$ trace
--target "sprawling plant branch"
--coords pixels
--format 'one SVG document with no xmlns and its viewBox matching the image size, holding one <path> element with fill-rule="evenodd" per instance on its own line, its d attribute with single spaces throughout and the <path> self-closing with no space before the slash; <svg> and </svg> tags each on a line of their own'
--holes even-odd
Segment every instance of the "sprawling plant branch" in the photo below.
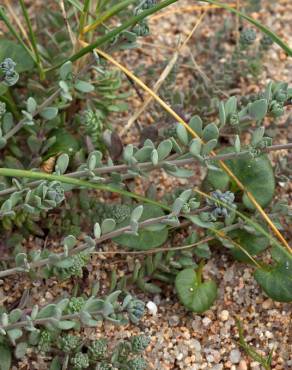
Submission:
<svg viewBox="0 0 292 370">
<path fill-rule="evenodd" d="M 146 255 L 169 251 L 176 251 L 188 249 L 195 247 L 208 242 L 215 239 L 215 236 L 209 236 L 202 239 L 197 242 L 191 244 L 169 248 L 167 247 L 154 248 L 149 250 L 131 251 L 112 250 L 106 251 L 91 251 L 90 254 L 109 255 L 117 254 L 124 255 Z M 104 235 L 100 238 L 95 240 L 97 246 L 98 245 L 106 241 L 123 234 L 126 231 L 130 231 L 130 227 L 128 226 L 116 230 L 110 233 Z M 83 244 L 79 246 L 74 248 L 69 251 L 66 257 L 64 253 L 54 254 L 56 257 L 67 258 L 89 249 L 87 244 Z M 15 267 L 1 271 L 0 272 L 0 278 L 6 277 L 20 273 L 27 273 L 28 271 L 21 267 Z M 167 219 L 168 216 L 160 216 L 160 217 L 149 219 L 140 223 L 138 228 L 144 228 L 148 226 L 152 225 Z M 224 238 L 224 234 L 237 229 L 242 226 L 242 221 L 237 223 L 226 227 L 220 230 L 220 234 L 216 231 L 220 237 Z M 51 259 L 46 258 L 35 262 L 29 263 L 30 270 L 40 268 L 49 264 Z M 196 214 L 205 210 L 205 209 L 200 209 L 192 213 L 192 215 Z"/>
<path fill-rule="evenodd" d="M 60 321 L 79 319 L 80 317 L 80 312 L 76 313 L 63 315 L 59 318 L 58 319 L 54 317 L 48 317 L 39 319 L 31 320 L 27 320 L 19 321 L 15 323 L 6 325 L 0 325 L 0 330 L 5 330 L 5 331 L 17 328 L 23 328 L 28 326 L 32 324 L 35 326 L 36 325 L 54 324 Z M 103 310 L 98 310 L 90 313 L 93 315 L 103 315 Z"/>
<path fill-rule="evenodd" d="M 103 235 L 99 238 L 95 240 L 96 246 L 100 244 L 105 241 L 121 235 L 128 231 L 131 231 L 131 227 L 130 225 L 115 230 Z M 154 218 L 143 221 L 139 223 L 139 228 L 144 228 L 148 226 L 156 224 L 168 219 L 169 215 L 166 215 Z M 69 251 L 67 257 L 64 253 L 56 254 L 56 256 L 64 258 L 68 257 L 84 251 L 88 249 L 88 245 L 85 243 Z M 28 271 L 24 268 L 20 267 L 13 267 L 15 268 L 8 269 L 4 271 L 0 271 L 0 278 L 6 277 L 18 273 L 23 273 Z M 35 269 L 46 265 L 50 263 L 50 259 L 46 258 L 38 261 L 33 262 L 29 264 L 30 269 Z M 210 207 L 203 207 L 192 212 L 186 215 L 185 216 L 193 215 L 209 210 Z M 107 252 L 99 251 L 96 253 L 105 254 L 109 254 L 114 252 Z M 118 253 L 124 254 L 119 251 Z M 130 252 L 124 252 L 127 254 Z M 184 216 L 182 213 L 181 216 Z"/>
<path fill-rule="evenodd" d="M 56 90 L 44 101 L 32 115 L 33 119 L 35 117 L 54 101 L 55 99 L 59 94 L 61 90 L 60 88 Z M 13 136 L 20 130 L 21 130 L 24 125 L 25 127 L 26 121 L 27 123 L 27 119 L 26 117 L 21 120 L 9 131 L 4 135 L 4 139 L 8 140 L 9 139 Z"/>
<path fill-rule="evenodd" d="M 108 54 L 102 50 L 95 48 L 95 51 L 101 56 L 114 65 L 122 71 L 127 75 L 136 83 L 141 87 L 149 94 L 180 124 L 195 138 L 199 139 L 203 144 L 206 143 L 202 139 L 180 115 L 178 114 L 162 99 L 138 77 L 124 66 L 117 61 Z M 246 195 L 265 221 L 269 226 L 273 232 L 289 252 L 292 253 L 289 244 L 278 229 L 259 203 L 257 201 L 253 194 L 249 191 L 239 179 L 225 163 L 224 161 L 219 161 L 219 165 L 226 173 Z M 211 151 L 211 156 L 216 156 L 216 152 Z"/>
<path fill-rule="evenodd" d="M 63 175 L 70 178 L 85 178 L 89 176 L 92 172 L 96 175 L 102 175 L 112 173 L 124 172 L 134 168 L 130 166 L 125 164 L 119 164 L 121 165 L 108 166 L 97 168 L 92 171 L 86 170 L 82 170 L 69 173 Z M 144 170 L 149 171 L 161 168 L 166 164 L 170 164 L 178 166 L 182 166 L 190 164 L 198 160 L 194 157 L 186 158 L 182 159 L 178 159 L 178 155 L 174 155 L 169 157 L 169 159 L 164 160 L 155 165 L 151 162 L 138 163 L 135 167 L 135 169 L 140 170 Z M 245 150 L 240 152 L 235 152 L 213 156 L 209 156 L 204 158 L 206 162 L 211 161 L 223 161 L 241 157 L 249 154 L 251 152 L 249 150 Z M 292 143 L 285 144 L 278 144 L 266 147 L 260 150 L 261 152 L 266 153 L 279 150 L 288 150 L 292 149 Z M 11 187 L 0 191 L 0 197 L 8 195 L 18 190 L 16 187 Z M 25 187 L 29 188 L 33 188 L 39 185 L 42 180 L 25 183 Z"/>
</svg>

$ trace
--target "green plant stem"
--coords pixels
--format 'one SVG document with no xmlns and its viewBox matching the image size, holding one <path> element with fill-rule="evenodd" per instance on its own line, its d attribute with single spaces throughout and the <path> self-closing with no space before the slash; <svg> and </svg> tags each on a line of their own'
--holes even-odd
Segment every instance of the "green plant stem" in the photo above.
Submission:
<svg viewBox="0 0 292 370">
<path fill-rule="evenodd" d="M 243 330 L 241 323 L 239 319 L 236 319 L 236 325 L 238 329 L 239 337 L 239 343 L 246 353 L 248 355 L 254 360 L 258 362 L 263 366 L 265 370 L 271 370 L 271 363 L 270 365 L 272 352 L 269 355 L 267 360 L 249 345 L 245 340 Z"/>
<path fill-rule="evenodd" d="M 141 255 L 139 254 L 145 255 L 159 253 L 159 252 L 174 251 L 189 249 L 199 245 L 215 239 L 215 236 L 209 236 L 209 237 L 202 239 L 198 242 L 182 246 L 168 248 L 166 247 L 155 248 L 150 250 L 142 251 L 123 251 L 119 250 L 111 251 L 91 251 L 90 254 L 109 255 L 115 254 L 126 255 Z M 15 267 L 1 271 L 0 272 L 0 278 L 2 278 L 20 273 L 26 273 L 30 271 L 50 264 L 50 258 L 46 258 L 41 260 L 29 263 L 30 270 L 28 271 L 21 267 Z M 130 226 L 126 226 L 104 235 L 98 239 L 95 240 L 97 246 L 98 245 L 106 241 L 123 234 L 126 231 L 130 231 Z M 72 256 L 84 251 L 90 249 L 87 244 L 83 244 L 70 250 L 67 257 L 64 253 L 54 254 L 61 258 L 67 258 L 68 256 Z M 160 216 L 160 217 L 149 219 L 139 223 L 139 228 L 144 228 L 151 225 L 156 224 L 166 219 L 169 216 Z M 236 229 L 241 226 L 241 223 L 236 223 L 236 224 L 228 226 L 222 229 L 221 228 L 221 232 L 227 233 Z M 199 213 L 200 209 L 196 212 Z"/>
<path fill-rule="evenodd" d="M 51 104 L 54 100 L 59 94 L 61 90 L 62 89 L 57 89 L 56 91 L 52 93 L 52 95 L 47 98 L 38 108 L 32 115 L 32 117 L 34 117 L 38 115 L 44 108 Z M 25 124 L 27 120 L 28 119 L 24 118 L 18 122 L 13 128 L 4 135 L 4 137 L 7 141 L 9 139 L 17 133 Z"/>
<path fill-rule="evenodd" d="M 204 265 L 204 261 L 202 260 L 199 265 L 197 271 L 196 269 L 198 284 L 200 285 L 202 282 L 202 276 Z"/>
<path fill-rule="evenodd" d="M 84 3 L 83 10 L 80 17 L 78 30 L 79 36 L 81 36 L 87 16 L 89 10 L 90 0 L 85 0 Z"/>
<path fill-rule="evenodd" d="M 5 331 L 17 328 L 21 328 L 31 325 L 29 324 L 38 325 L 44 325 L 50 323 L 52 324 L 57 323 L 61 321 L 79 319 L 80 317 L 80 312 L 76 313 L 64 315 L 59 318 L 53 318 L 55 317 L 50 318 L 46 318 L 31 320 L 25 320 L 14 323 L 13 324 L 9 324 L 5 326 L 4 325 L 0 325 L 0 329 L 5 330 Z M 92 315 L 101 315 L 105 318 L 107 317 L 105 316 L 104 315 L 104 310 L 98 310 L 94 312 L 89 313 Z"/>
<path fill-rule="evenodd" d="M 72 178 L 81 178 L 89 176 L 92 172 L 96 175 L 99 175 L 116 172 L 123 172 L 129 170 L 131 167 L 122 163 L 121 165 L 112 166 L 108 166 L 97 168 L 93 171 L 85 170 L 72 172 L 65 175 L 64 176 Z M 198 160 L 194 157 L 182 159 L 176 159 L 177 156 L 172 156 L 168 159 L 160 162 L 155 166 L 151 162 L 147 162 L 139 164 L 137 164 L 137 169 L 142 170 L 146 170 L 148 171 L 158 169 L 162 167 L 166 164 L 171 164 L 179 166 L 188 165 Z M 210 160 L 215 161 L 223 160 L 223 161 L 227 160 L 241 157 L 249 154 L 249 150 L 244 150 L 246 151 L 222 154 L 215 156 L 205 158 L 206 161 Z M 287 144 L 279 144 L 270 146 L 265 148 L 260 151 L 266 153 L 273 151 L 280 150 L 287 150 L 292 149 L 292 142 Z M 0 197 L 10 194 L 17 190 L 16 186 L 0 191 Z M 32 188 L 38 186 L 41 182 L 41 180 L 28 183 L 25 186 Z"/>
<path fill-rule="evenodd" d="M 95 240 L 97 246 L 98 245 L 107 240 L 109 240 L 131 230 L 131 226 L 128 226 L 118 229 L 106 234 Z M 156 224 L 167 218 L 169 216 L 160 216 L 160 217 L 149 219 L 139 223 L 139 228 L 144 228 L 151 225 Z M 18 273 L 23 272 L 21 273 L 28 272 L 24 268 L 18 267 L 13 267 L 15 268 L 8 269 L 0 272 L 0 278 L 9 276 Z M 34 269 L 50 264 L 50 259 L 46 258 L 29 264 L 30 270 Z M 89 249 L 87 244 L 83 244 L 69 251 L 68 256 L 76 255 L 76 254 L 84 251 L 87 249 Z M 62 258 L 66 258 L 66 256 L 63 252 L 57 255 Z M 112 252 L 106 252 L 100 251 L 96 253 L 103 254 L 109 254 Z M 125 254 L 129 254 L 128 250 Z M 122 254 L 124 252 L 117 252 Z"/>
<path fill-rule="evenodd" d="M 143 202 L 159 206 L 161 208 L 170 211 L 170 207 L 164 204 L 155 201 L 141 195 L 124 190 L 114 186 L 101 184 L 91 183 L 92 182 L 67 177 L 63 175 L 57 175 L 39 172 L 35 172 L 31 171 L 14 169 L 0 168 L 0 176 L 28 178 L 36 180 L 40 180 L 57 181 L 65 183 L 79 187 L 83 187 L 93 189 L 107 191 L 120 194 Z"/>
<path fill-rule="evenodd" d="M 20 1 L 20 5 L 28 28 L 30 39 L 35 56 L 35 59 L 41 80 L 45 80 L 45 73 L 43 69 L 41 60 L 40 55 L 38 50 L 36 36 L 33 30 L 27 10 L 23 0 L 18 0 Z"/>
<path fill-rule="evenodd" d="M 41 111 L 53 102 L 56 97 L 58 97 L 59 93 L 61 92 L 61 88 L 58 88 L 44 101 L 32 115 L 32 117 L 34 117 L 38 115 Z M 6 140 L 10 139 L 13 136 L 20 130 L 22 129 L 26 122 L 26 121 L 25 117 L 24 119 L 20 120 L 11 130 L 7 132 L 5 136 L 4 136 Z M 80 75 L 81 75 L 87 71 L 90 66 L 90 64 L 81 69 L 74 78 L 75 81 Z"/>
<path fill-rule="evenodd" d="M 104 22 L 108 19 L 120 12 L 122 10 L 126 8 L 127 6 L 136 2 L 136 0 L 125 0 L 115 5 L 108 10 L 95 21 L 91 24 L 85 27 L 83 30 L 84 33 L 93 30 L 98 26 Z"/>
</svg>

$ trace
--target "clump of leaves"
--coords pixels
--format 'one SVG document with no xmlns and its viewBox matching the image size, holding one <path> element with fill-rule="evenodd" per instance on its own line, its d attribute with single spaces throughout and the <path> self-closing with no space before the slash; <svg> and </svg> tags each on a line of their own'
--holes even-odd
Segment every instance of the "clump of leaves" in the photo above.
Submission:
<svg viewBox="0 0 292 370">
<path fill-rule="evenodd" d="M 216 281 L 204 279 L 204 260 L 210 258 L 212 245 L 224 246 L 237 260 L 251 264 L 255 269 L 254 276 L 267 295 L 278 301 L 291 301 L 291 249 L 280 233 L 282 217 L 288 219 L 289 213 L 285 208 L 280 217 L 274 199 L 277 178 L 268 155 L 269 151 L 291 148 L 291 144 L 274 145 L 266 127 L 272 118 L 275 125 L 291 103 L 292 89 L 284 82 L 270 82 L 262 93 L 250 96 L 221 98 L 230 88 L 237 87 L 239 79 L 246 75 L 257 77 L 273 40 L 291 55 L 289 47 L 274 34 L 256 21 L 243 14 L 238 14 L 266 34 L 259 37 L 253 28 L 243 27 L 230 56 L 225 53 L 226 34 L 233 35 L 233 27 L 225 27 L 207 47 L 201 43 L 204 49 L 216 54 L 204 64 L 215 81 L 204 79 L 188 92 L 173 93 L 178 63 L 165 83 L 161 95 L 180 112 L 188 105 L 184 120 L 154 94 L 157 101 L 178 121 L 161 135 L 158 129 L 152 139 L 143 136 L 139 143 L 124 144 L 114 128 L 128 107 L 125 100 L 129 95 L 127 83 L 142 97 L 127 69 L 122 68 L 128 79 L 107 64 L 107 53 L 136 47 L 139 38 L 149 34 L 150 28 L 145 18 L 177 0 L 144 0 L 120 2 L 99 1 L 93 11 L 90 2 L 69 1 L 61 4 L 62 14 L 49 6 L 44 15 L 37 17 L 38 33 L 32 23 L 24 2 L 19 1 L 29 43 L 15 28 L 4 8 L 0 7 L 0 17 L 9 32 L 0 42 L 0 231 L 12 252 L 8 259 L 1 263 L 0 279 L 16 274 L 25 274 L 33 279 L 82 279 L 92 254 L 139 252 L 142 256 L 135 259 L 132 270 L 119 280 L 116 273 L 112 273 L 109 295 L 105 297 L 89 296 L 64 298 L 43 307 L 1 309 L 0 342 L 1 369 L 10 369 L 13 355 L 17 359 L 24 358 L 29 347 L 46 354 L 56 350 L 64 354 L 53 359 L 52 368 L 145 369 L 147 365 L 141 354 L 150 342 L 147 338 L 138 336 L 121 342 L 112 350 L 106 340 L 90 341 L 68 330 L 82 331 L 82 327 L 93 327 L 104 320 L 119 324 L 130 322 L 136 325 L 144 314 L 144 303 L 127 293 L 127 284 L 135 285 L 145 293 L 160 293 L 164 283 L 174 284 L 179 300 L 190 311 L 202 313 L 214 304 L 217 294 Z M 138 177 L 143 181 L 154 170 L 182 179 L 187 185 L 162 197 L 153 186 L 135 193 L 132 180 Z M 63 238 L 56 248 L 26 249 L 23 240 L 33 234 L 42 238 L 46 235 Z M 176 230 L 187 225 L 201 229 L 198 233 L 189 233 L 183 245 L 178 247 L 172 243 Z M 201 187 L 193 189 L 194 162 L 202 167 L 206 176 Z M 260 254 L 270 248 L 273 262 L 269 265 L 260 259 Z M 121 247 L 114 251 L 104 251 L 104 243 L 109 239 Z M 259 214 L 268 222 L 279 242 L 259 219 Z M 102 198 L 105 193 L 113 193 L 120 197 L 119 201 Z M 286 178 L 289 174 L 289 167 L 282 162 Z M 250 142 L 245 141 L 247 130 L 251 137 Z M 103 60 L 98 56 L 103 48 Z M 158 113 L 161 122 L 160 105 Z"/>
<path fill-rule="evenodd" d="M 99 298 L 92 296 L 88 298 L 84 297 L 72 297 L 71 299 L 65 298 L 54 304 L 53 303 L 43 307 L 34 306 L 30 313 L 20 309 L 15 309 L 8 313 L 3 312 L 1 316 L 0 336 L 2 345 L 0 347 L 0 351 L 1 359 L 7 355 L 11 359 L 11 353 L 13 348 L 17 358 L 25 357 L 28 347 L 32 347 L 37 351 L 43 353 L 48 353 L 57 346 L 61 350 L 66 354 L 66 362 L 70 357 L 71 364 L 77 369 L 87 368 L 90 363 L 99 361 L 108 358 L 106 340 L 94 341 L 87 345 L 88 354 L 81 351 L 84 345 L 82 338 L 65 332 L 73 329 L 78 330 L 82 327 L 95 327 L 100 321 L 107 320 L 117 324 L 125 324 L 129 320 L 134 323 L 138 323 L 144 312 L 144 303 L 136 299 L 130 295 L 125 295 L 120 299 L 121 291 L 116 291 L 103 298 Z M 142 352 L 149 343 L 149 341 L 138 337 L 128 344 L 129 352 L 138 353 Z"/>
<path fill-rule="evenodd" d="M 84 341 L 78 336 L 70 334 L 66 334 L 58 339 L 58 348 L 63 351 L 66 357 L 66 362 L 69 363 L 77 370 L 85 368 L 105 370 L 103 369 L 117 369 L 124 370 L 128 369 L 135 370 L 143 370 L 147 368 L 147 361 L 142 357 L 143 353 L 150 343 L 150 338 L 144 335 L 138 335 L 134 336 L 130 339 L 126 339 L 119 342 L 113 346 L 110 346 L 106 338 L 102 338 L 94 340 L 89 340 L 85 339 Z M 61 357 L 57 356 L 54 361 Z"/>
</svg>

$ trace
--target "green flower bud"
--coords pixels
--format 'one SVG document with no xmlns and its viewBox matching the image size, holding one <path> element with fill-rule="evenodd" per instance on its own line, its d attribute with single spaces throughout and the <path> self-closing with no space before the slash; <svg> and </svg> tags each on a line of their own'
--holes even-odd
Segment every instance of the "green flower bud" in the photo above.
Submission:
<svg viewBox="0 0 292 370">
<path fill-rule="evenodd" d="M 89 352 L 89 356 L 92 361 L 98 361 L 104 359 L 106 355 L 107 351 L 107 340 L 103 338 L 102 339 L 96 340 L 91 342 L 91 343 L 88 347 Z"/>
<path fill-rule="evenodd" d="M 104 362 L 101 362 L 97 364 L 95 370 L 109 370 L 113 369 L 112 365 L 108 363 Z"/>
<path fill-rule="evenodd" d="M 240 35 L 240 44 L 244 47 L 245 47 L 249 46 L 253 44 L 256 38 L 256 33 L 254 30 L 254 29 L 247 28 L 242 31 Z"/>
<path fill-rule="evenodd" d="M 230 115 L 229 121 L 231 126 L 235 126 L 239 125 L 240 121 L 239 123 L 239 117 L 237 113 L 234 113 Z"/>
<path fill-rule="evenodd" d="M 78 353 L 71 359 L 71 363 L 74 367 L 74 370 L 79 370 L 84 369 L 89 367 L 89 359 L 87 354 L 85 353 Z"/>
<path fill-rule="evenodd" d="M 137 358 L 132 359 L 127 363 L 128 367 L 129 370 L 143 370 L 147 368 L 147 364 L 146 360 L 141 357 L 137 357 Z"/>
<path fill-rule="evenodd" d="M 150 338 L 146 336 L 142 335 L 138 335 L 131 338 L 132 351 L 138 353 L 143 351 L 146 349 L 150 342 Z"/>
<path fill-rule="evenodd" d="M 85 299 L 82 297 L 72 297 L 70 300 L 70 301 L 67 308 L 68 313 L 75 313 L 80 312 L 85 302 Z"/>
<path fill-rule="evenodd" d="M 129 318 L 131 322 L 136 323 L 140 320 L 144 313 L 145 307 L 145 306 L 144 302 L 139 300 L 133 299 L 129 304 L 127 307 L 127 311 L 129 315 Z"/>
<path fill-rule="evenodd" d="M 268 35 L 264 35 L 260 41 L 260 44 L 263 50 L 268 50 L 271 45 L 273 44 L 273 40 Z"/>
<path fill-rule="evenodd" d="M 45 329 L 41 331 L 40 334 L 38 345 L 38 350 L 41 352 L 48 352 L 50 351 L 53 339 L 52 333 L 46 329 Z"/>
<path fill-rule="evenodd" d="M 270 106 L 270 110 L 271 114 L 275 117 L 279 117 L 283 115 L 284 113 L 284 109 L 283 104 L 278 102 L 275 100 L 271 102 Z"/>
<path fill-rule="evenodd" d="M 58 342 L 58 347 L 63 351 L 66 353 L 72 352 L 80 345 L 81 341 L 79 337 L 69 334 L 67 334 L 60 338 Z"/>
</svg>

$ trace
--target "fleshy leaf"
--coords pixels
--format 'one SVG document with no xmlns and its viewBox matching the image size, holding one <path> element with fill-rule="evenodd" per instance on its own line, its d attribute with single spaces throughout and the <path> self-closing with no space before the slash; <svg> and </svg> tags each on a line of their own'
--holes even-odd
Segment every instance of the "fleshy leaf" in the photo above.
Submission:
<svg viewBox="0 0 292 370">
<path fill-rule="evenodd" d="M 266 155 L 262 155 L 254 159 L 247 156 L 224 161 L 226 164 L 237 177 L 245 187 L 249 191 L 253 194 L 257 201 L 262 207 L 266 207 L 272 200 L 275 188 L 275 182 L 273 170 L 270 161 Z M 209 169 L 205 184 L 215 190 L 218 189 L 226 191 L 230 182 L 229 176 L 218 168 L 219 170 Z M 254 206 L 244 192 L 242 201 L 248 209 L 254 209 Z M 233 148 L 229 148 L 220 152 L 221 154 L 232 152 Z M 217 163 L 213 163 L 215 167 Z"/>
<path fill-rule="evenodd" d="M 10 58 L 16 63 L 15 70 L 19 73 L 26 71 L 30 71 L 32 70 L 34 66 L 34 62 L 33 60 L 27 51 L 20 45 L 16 42 L 9 40 L 5 39 L 1 39 L 0 42 L 0 62 L 1 62 L 6 58 Z"/>
<path fill-rule="evenodd" d="M 280 263 L 275 267 L 274 267 L 269 270 L 261 269 L 257 269 L 254 275 L 256 280 L 268 296 L 274 300 L 281 302 L 292 302 L 292 260 L 291 256 L 288 260 L 288 257 L 285 262 Z"/>
<path fill-rule="evenodd" d="M 175 284 L 178 295 L 181 302 L 186 308 L 194 312 L 201 313 L 209 309 L 215 300 L 217 296 L 217 287 L 215 282 L 210 280 L 205 282 L 201 283 L 195 270 L 189 268 L 181 271 L 176 277 Z"/>
<path fill-rule="evenodd" d="M 0 365 L 0 370 L 10 370 L 11 364 L 11 360 L 12 358 L 11 353 L 8 347 L 3 344 L 0 344 L 0 360 L 1 358 Z"/>
<path fill-rule="evenodd" d="M 229 236 L 245 249 L 252 257 L 259 254 L 267 248 L 269 244 L 269 239 L 262 235 L 255 235 L 248 232 L 244 230 L 237 230 L 230 233 Z M 237 247 L 233 246 L 230 251 L 234 258 L 242 262 L 250 262 L 250 257 Z"/>
</svg>

